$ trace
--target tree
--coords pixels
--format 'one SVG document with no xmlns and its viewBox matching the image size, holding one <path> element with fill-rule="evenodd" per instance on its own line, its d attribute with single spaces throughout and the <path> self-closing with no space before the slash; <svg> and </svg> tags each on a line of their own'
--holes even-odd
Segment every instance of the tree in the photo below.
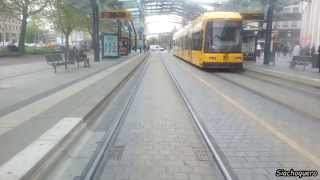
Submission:
<svg viewBox="0 0 320 180">
<path fill-rule="evenodd" d="M 92 18 L 93 19 L 91 14 L 87 14 L 89 15 L 82 15 L 82 18 L 79 20 L 81 21 L 79 25 L 80 25 L 79 30 L 89 33 L 91 37 L 91 41 L 92 39 L 93 40 L 94 36 L 93 38 L 94 35 L 92 25 L 93 27 L 93 22 Z M 91 47 L 93 47 L 93 41 L 92 41 L 91 42 Z"/>
<path fill-rule="evenodd" d="M 152 37 L 148 39 L 147 42 L 149 45 L 154 45 L 159 44 L 159 39 L 156 37 Z"/>
<path fill-rule="evenodd" d="M 19 51 L 22 53 L 26 52 L 25 51 L 25 40 L 27 28 L 28 19 L 33 16 L 39 13 L 44 9 L 46 8 L 50 0 L 0 0 L 0 6 L 2 11 L 4 11 L 19 20 L 21 23 L 20 35 L 19 40 Z"/>
<path fill-rule="evenodd" d="M 82 27 L 82 24 L 84 16 L 80 11 L 69 4 L 65 3 L 65 1 L 63 0 L 57 0 L 54 2 L 54 6 L 52 12 L 52 16 L 53 24 L 55 25 L 55 29 L 63 34 L 65 38 L 65 55 L 66 59 L 68 59 L 69 49 L 70 47 L 69 42 L 69 38 L 71 34 L 74 30 Z M 66 67 L 67 69 L 67 65 L 66 63 Z"/>
<path fill-rule="evenodd" d="M 41 23 L 39 19 L 37 18 L 31 18 L 31 19 L 28 23 L 26 34 L 25 42 L 26 41 L 28 43 L 34 43 L 38 42 L 41 34 L 43 34 L 44 30 L 39 27 L 41 27 Z"/>
</svg>

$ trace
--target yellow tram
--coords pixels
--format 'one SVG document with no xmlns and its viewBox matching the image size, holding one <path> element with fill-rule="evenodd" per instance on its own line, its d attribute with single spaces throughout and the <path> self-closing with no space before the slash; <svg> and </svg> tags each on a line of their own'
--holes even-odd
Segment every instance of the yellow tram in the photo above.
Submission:
<svg viewBox="0 0 320 180">
<path fill-rule="evenodd" d="M 243 61 L 244 57 L 241 51 L 241 36 L 242 18 L 239 12 L 207 12 L 195 20 L 189 25 L 174 34 L 174 47 L 173 51 L 174 55 L 182 59 L 202 68 L 230 68 L 241 69 L 243 65 Z"/>
</svg>

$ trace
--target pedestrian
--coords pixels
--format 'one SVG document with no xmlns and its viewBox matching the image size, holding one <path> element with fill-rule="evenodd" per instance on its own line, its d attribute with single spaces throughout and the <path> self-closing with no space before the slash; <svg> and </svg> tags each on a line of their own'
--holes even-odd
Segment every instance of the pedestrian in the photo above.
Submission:
<svg viewBox="0 0 320 180">
<path fill-rule="evenodd" d="M 304 54 L 302 55 L 309 56 L 310 56 L 311 52 L 310 54 L 311 49 L 309 44 L 304 48 L 303 52 L 304 50 Z"/>
<path fill-rule="evenodd" d="M 295 43 L 297 44 L 294 46 L 292 54 L 293 54 L 293 58 L 295 56 L 299 56 L 301 51 L 301 49 L 299 43 Z"/>
<path fill-rule="evenodd" d="M 289 48 L 287 45 L 284 45 L 283 53 L 285 57 L 286 55 L 287 57 L 287 55 Z"/>
<path fill-rule="evenodd" d="M 257 52 L 257 57 L 260 58 L 262 49 L 261 45 L 258 43 L 256 48 Z"/>
<path fill-rule="evenodd" d="M 312 57 L 315 53 L 315 45 L 313 45 L 311 49 L 311 55 Z"/>
<path fill-rule="evenodd" d="M 293 49 L 292 53 L 293 57 L 292 55 L 292 60 L 290 64 L 291 65 L 289 66 L 293 68 L 295 63 L 294 63 L 298 55 L 299 56 L 301 53 L 301 49 L 299 43 L 296 43 L 296 44 Z"/>
</svg>

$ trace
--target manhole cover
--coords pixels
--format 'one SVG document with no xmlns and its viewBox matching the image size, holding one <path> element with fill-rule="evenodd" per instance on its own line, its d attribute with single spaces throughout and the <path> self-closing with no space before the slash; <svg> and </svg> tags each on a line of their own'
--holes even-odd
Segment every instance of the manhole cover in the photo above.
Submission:
<svg viewBox="0 0 320 180">
<path fill-rule="evenodd" d="M 208 153 L 206 149 L 205 148 L 197 147 L 192 147 L 192 149 L 198 161 L 209 161 Z"/>
<path fill-rule="evenodd" d="M 124 152 L 125 146 L 115 146 L 111 148 L 108 154 L 108 159 L 111 160 L 119 160 L 117 161 L 121 160 L 123 152 Z"/>
</svg>

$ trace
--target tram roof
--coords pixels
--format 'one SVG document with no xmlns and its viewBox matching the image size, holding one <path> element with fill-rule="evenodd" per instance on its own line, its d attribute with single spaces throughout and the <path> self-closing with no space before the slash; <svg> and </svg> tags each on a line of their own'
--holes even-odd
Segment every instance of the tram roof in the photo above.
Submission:
<svg viewBox="0 0 320 180">
<path fill-rule="evenodd" d="M 240 13 L 238 12 L 229 12 L 219 11 L 216 11 L 212 12 L 205 12 L 202 16 L 198 17 L 202 20 L 211 19 L 242 19 L 242 17 Z"/>
</svg>

